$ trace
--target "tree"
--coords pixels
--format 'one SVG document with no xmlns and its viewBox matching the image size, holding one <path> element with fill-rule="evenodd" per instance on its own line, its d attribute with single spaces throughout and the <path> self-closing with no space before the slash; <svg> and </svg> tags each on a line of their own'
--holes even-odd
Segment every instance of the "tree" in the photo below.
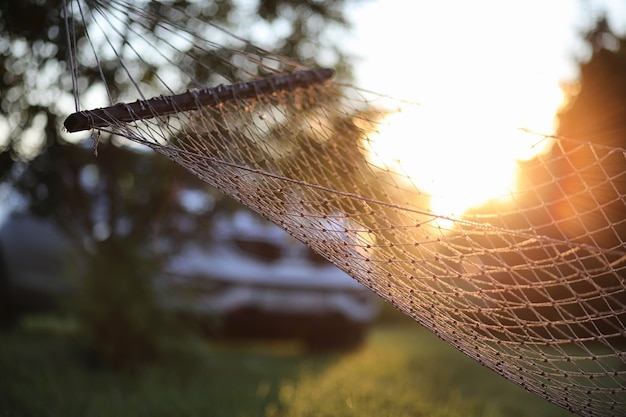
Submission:
<svg viewBox="0 0 626 417">
<path fill-rule="evenodd" d="M 606 249 L 621 249 L 626 238 L 626 229 L 624 196 L 626 192 L 626 161 L 622 150 L 626 147 L 626 61 L 626 37 L 620 37 L 611 30 L 605 17 L 601 17 L 593 28 L 584 35 L 591 52 L 589 59 L 580 63 L 580 73 L 578 81 L 570 90 L 567 106 L 558 113 L 558 134 L 569 139 L 562 142 L 561 152 L 568 157 L 553 169 L 562 178 L 558 183 L 567 197 L 552 207 L 554 218 L 566 219 L 560 227 L 572 238 L 598 245 Z M 595 146 L 586 146 L 585 141 Z"/>
<path fill-rule="evenodd" d="M 217 207 L 229 204 L 181 168 L 155 155 L 126 147 L 105 136 L 100 139 L 97 159 L 89 145 L 72 143 L 61 132 L 61 122 L 71 110 L 72 84 L 63 16 L 64 4 L 61 0 L 6 1 L 0 5 L 0 121 L 4 137 L 0 135 L 0 181 L 7 183 L 25 197 L 27 209 L 33 214 L 51 219 L 70 237 L 87 259 L 87 271 L 83 283 L 83 297 L 78 309 L 89 332 L 91 349 L 114 366 L 124 366 L 156 353 L 156 329 L 146 323 L 154 323 L 155 307 L 149 289 L 149 278 L 154 272 L 154 254 L 148 250 L 154 238 L 155 214 L 158 210 L 159 228 L 164 236 L 174 236 L 176 232 L 175 217 L 184 211 L 176 204 L 175 191 L 186 188 L 203 188 L 218 201 Z M 264 47 L 304 63 L 315 64 L 326 28 L 333 25 L 344 28 L 348 25 L 344 15 L 345 1 L 272 0 L 255 3 L 256 16 L 268 26 L 280 21 L 290 27 L 285 36 Z M 192 1 L 183 0 L 170 3 L 147 2 L 144 6 L 162 18 L 173 19 L 178 27 L 190 27 L 193 17 L 209 18 L 215 23 L 233 29 L 244 27 L 251 22 L 232 20 L 240 4 L 229 0 L 217 0 L 199 5 Z M 83 69 L 75 81 L 83 92 L 100 84 L 100 76 L 114 80 L 119 67 L 115 58 L 102 56 L 100 62 Z M 349 70 L 347 57 L 332 44 L 323 47 L 333 55 L 334 65 L 345 72 Z M 210 69 L 189 60 L 183 70 L 209 80 Z M 118 3 L 90 0 L 82 10 L 88 17 L 94 6 L 106 11 Z M 120 82 L 112 85 L 111 97 L 120 97 L 134 87 L 128 83 Z M 83 33 L 82 21 L 67 13 L 75 34 Z M 134 75 L 148 86 L 154 81 L 154 73 L 146 72 Z M 171 13 L 170 4 L 190 13 Z M 73 41 L 79 46 L 86 39 L 78 38 Z M 219 68 L 221 61 L 215 61 L 213 69 Z"/>
<path fill-rule="evenodd" d="M 569 88 L 565 106 L 558 112 L 558 138 L 549 152 L 520 163 L 519 193 L 502 215 L 488 218 L 489 224 L 514 233 L 499 233 L 476 238 L 476 242 L 492 251 L 480 256 L 483 264 L 496 269 L 489 275 L 507 288 L 502 296 L 513 305 L 522 301 L 534 307 L 515 310 L 515 318 L 527 324 L 547 319 L 553 322 L 561 321 L 565 311 L 569 319 L 577 321 L 580 333 L 595 337 L 602 336 L 616 345 L 623 345 L 625 291 L 623 287 L 622 257 L 626 232 L 626 202 L 626 162 L 623 151 L 626 145 L 626 39 L 611 31 L 605 18 L 600 18 L 595 26 L 584 35 L 591 53 L 587 59 L 579 62 L 580 72 L 578 80 Z M 560 335 L 547 334 L 541 336 L 571 338 L 580 336 L 574 330 L 567 329 Z M 528 233 L 535 233 L 538 238 L 534 242 L 528 238 Z M 492 214 L 493 206 L 478 209 Z"/>
</svg>

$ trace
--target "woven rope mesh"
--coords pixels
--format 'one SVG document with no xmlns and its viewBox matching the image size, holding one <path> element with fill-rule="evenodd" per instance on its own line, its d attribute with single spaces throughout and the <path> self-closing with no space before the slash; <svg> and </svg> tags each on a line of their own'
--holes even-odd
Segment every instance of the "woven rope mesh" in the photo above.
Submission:
<svg viewBox="0 0 626 417">
<path fill-rule="evenodd" d="M 293 89 L 260 92 L 255 98 L 224 100 L 220 105 L 125 123 L 119 123 L 100 129 L 148 146 L 278 225 L 452 345 L 489 368 L 530 391 L 583 416 L 626 415 L 626 274 L 625 223 L 626 150 L 574 139 L 525 133 L 531 147 L 540 143 L 545 149 L 535 157 L 519 162 L 516 188 L 501 198 L 457 215 L 439 211 L 433 201 L 446 198 L 429 193 L 409 173 L 408 167 L 377 154 L 394 114 L 409 114 L 420 106 L 369 92 L 331 80 Z M 287 73 L 303 67 L 245 43 L 221 62 L 244 82 L 273 73 Z M 179 48 L 190 35 L 163 25 L 165 35 L 155 48 L 170 44 Z M 204 55 L 216 56 L 230 50 L 194 39 Z M 128 8 L 125 16 L 135 23 L 149 23 L 147 16 L 127 5 L 113 3 Z M 413 137 L 412 152 L 424 152 L 431 137 Z M 194 54 L 188 51 L 173 59 L 144 65 L 173 66 Z M 227 44 L 229 32 L 221 32 L 223 45 Z M 162 91 L 171 95 L 175 87 Z"/>
</svg>

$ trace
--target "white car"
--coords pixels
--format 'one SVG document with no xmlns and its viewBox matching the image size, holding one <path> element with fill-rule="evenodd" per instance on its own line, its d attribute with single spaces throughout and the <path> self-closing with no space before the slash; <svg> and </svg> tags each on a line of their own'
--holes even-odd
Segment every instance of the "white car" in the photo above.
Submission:
<svg viewBox="0 0 626 417">
<path fill-rule="evenodd" d="M 0 323 L 13 322 L 22 314 L 30 312 L 43 312 L 56 309 L 69 297 L 76 293 L 75 282 L 80 270 L 85 268 L 70 241 L 51 222 L 28 215 L 15 213 L 8 216 L 0 225 Z"/>
<path fill-rule="evenodd" d="M 166 257 L 162 273 L 155 277 L 154 282 L 160 302 L 165 308 L 203 323 L 208 328 L 226 336 L 281 337 L 300 338 L 313 347 L 356 346 L 362 341 L 368 326 L 377 316 L 379 308 L 378 298 L 368 289 L 274 225 L 247 211 L 241 210 L 234 213 L 217 215 L 208 244 L 190 240 Z M 80 258 L 69 240 L 50 222 L 23 215 L 13 215 L 0 228 L 0 315 L 50 309 L 59 304 L 57 300 L 75 296 L 75 284 L 80 278 Z M 66 279 L 69 271 L 74 272 L 72 279 Z"/>
<path fill-rule="evenodd" d="M 247 211 L 242 210 L 229 215 L 220 216 L 215 222 L 212 242 L 206 247 L 191 242 L 168 261 L 161 286 L 173 290 L 160 292 L 167 295 L 164 300 L 171 308 L 193 313 L 197 316 L 212 316 L 218 318 L 220 333 L 231 336 L 260 336 L 295 337 L 305 340 L 311 347 L 354 346 L 361 342 L 369 324 L 376 318 L 379 310 L 379 300 L 370 290 L 276 226 Z"/>
</svg>

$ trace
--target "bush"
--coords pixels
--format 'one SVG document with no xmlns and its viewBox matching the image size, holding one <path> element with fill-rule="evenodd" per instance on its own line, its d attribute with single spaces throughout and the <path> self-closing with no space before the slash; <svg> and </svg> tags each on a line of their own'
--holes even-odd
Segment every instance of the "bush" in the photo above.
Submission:
<svg viewBox="0 0 626 417">
<path fill-rule="evenodd" d="M 91 358 L 118 369 L 125 369 L 156 358 L 161 351 L 166 337 L 174 328 L 170 317 L 157 305 L 152 283 L 156 269 L 151 258 L 141 253 L 136 244 L 120 239 L 109 239 L 98 244 L 98 250 L 89 263 L 86 276 L 82 283 L 77 302 L 77 309 L 79 320 L 82 324 L 85 346 Z"/>
</svg>

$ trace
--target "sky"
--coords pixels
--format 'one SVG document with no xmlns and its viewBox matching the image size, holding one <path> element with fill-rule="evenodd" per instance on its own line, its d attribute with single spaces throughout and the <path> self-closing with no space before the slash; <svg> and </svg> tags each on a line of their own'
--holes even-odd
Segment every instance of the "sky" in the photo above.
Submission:
<svg viewBox="0 0 626 417">
<path fill-rule="evenodd" d="M 376 91 L 382 91 L 395 95 L 409 95 L 431 100 L 441 95 L 442 83 L 446 89 L 471 87 L 479 88 L 481 83 L 490 80 L 513 82 L 515 78 L 542 77 L 566 81 L 576 77 L 575 58 L 586 54 L 578 33 L 591 24 L 597 11 L 609 10 L 609 18 L 616 30 L 623 31 L 626 26 L 626 2 L 619 0 L 588 1 L 582 0 L 532 0 L 512 2 L 478 0 L 473 1 L 455 0 L 428 1 L 422 0 L 367 0 L 351 8 L 349 17 L 355 26 L 347 41 L 347 48 L 360 57 L 356 71 L 359 82 Z"/>
<path fill-rule="evenodd" d="M 562 87 L 577 78 L 577 60 L 583 59 L 588 52 L 581 38 L 580 32 L 592 25 L 599 10 L 607 10 L 614 29 L 623 34 L 626 20 L 626 2 L 615 0 L 583 0 L 469 1 L 457 0 L 425 1 L 380 0 L 364 2 L 352 8 L 349 14 L 354 26 L 346 45 L 359 59 L 356 66 L 356 84 L 363 88 L 420 103 L 414 109 L 389 117 L 372 144 L 373 160 L 380 165 L 395 166 L 411 175 L 418 186 L 433 195 L 432 210 L 445 215 L 457 215 L 490 199 L 505 199 L 513 192 L 519 162 L 549 148 L 551 142 L 534 135 L 524 133 L 520 128 L 548 135 L 554 133 L 554 115 L 563 101 Z"/>
</svg>

